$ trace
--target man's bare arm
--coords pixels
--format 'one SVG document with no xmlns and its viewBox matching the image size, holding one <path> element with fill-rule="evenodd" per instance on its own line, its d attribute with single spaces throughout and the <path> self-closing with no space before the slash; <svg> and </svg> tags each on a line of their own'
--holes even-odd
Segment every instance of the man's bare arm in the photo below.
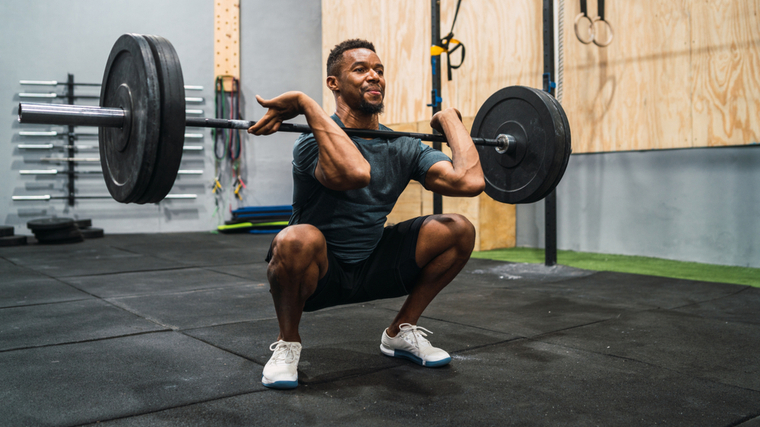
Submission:
<svg viewBox="0 0 760 427">
<path fill-rule="evenodd" d="M 370 165 L 362 155 L 348 135 L 336 124 L 313 99 L 301 92 L 288 92 L 269 100 L 265 100 L 257 95 L 257 101 L 268 110 L 265 114 L 248 132 L 257 135 L 266 135 L 276 132 L 282 122 L 303 114 L 313 132 L 319 148 L 319 155 L 315 173 L 317 180 L 326 187 L 338 191 L 343 191 L 365 187 L 370 183 Z"/>
<path fill-rule="evenodd" d="M 485 189 L 485 183 L 477 149 L 473 143 L 471 138 L 461 121 L 461 115 L 456 109 L 451 108 L 437 113 L 431 118 L 431 126 L 445 135 L 452 152 L 452 162 L 437 162 L 428 171 L 425 178 L 425 187 L 429 190 L 446 196 L 463 197 L 471 197 L 479 194 Z"/>
</svg>

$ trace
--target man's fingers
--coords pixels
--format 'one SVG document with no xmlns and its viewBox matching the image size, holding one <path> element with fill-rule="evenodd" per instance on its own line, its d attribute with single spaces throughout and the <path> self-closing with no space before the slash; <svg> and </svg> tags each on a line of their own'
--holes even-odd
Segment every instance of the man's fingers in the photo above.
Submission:
<svg viewBox="0 0 760 427">
<path fill-rule="evenodd" d="M 269 104 L 270 102 L 270 100 L 266 100 L 257 94 L 258 95 L 255 95 L 257 102 L 262 106 L 268 108 L 269 106 L 264 104 Z"/>
</svg>

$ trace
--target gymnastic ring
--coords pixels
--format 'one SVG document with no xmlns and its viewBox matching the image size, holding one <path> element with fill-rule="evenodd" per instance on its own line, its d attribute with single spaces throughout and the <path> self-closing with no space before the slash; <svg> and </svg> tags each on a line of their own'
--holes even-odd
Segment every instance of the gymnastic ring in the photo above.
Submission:
<svg viewBox="0 0 760 427">
<path fill-rule="evenodd" d="M 597 46 L 601 47 L 605 47 L 609 45 L 613 41 L 614 35 L 613 30 L 611 24 L 607 20 L 596 17 L 592 22 L 592 32 L 594 36 L 592 40 Z M 603 43 L 598 42 L 595 36 L 598 33 L 593 30 L 597 22 L 604 22 L 607 26 L 609 32 L 609 36 L 607 40 Z"/>
<path fill-rule="evenodd" d="M 594 33 L 593 22 L 589 16 L 583 13 L 576 16 L 574 23 L 574 28 L 576 36 L 580 42 L 584 44 L 588 44 L 594 41 Z M 584 40 L 581 36 L 579 30 L 579 23 L 583 17 L 588 20 L 590 37 L 588 40 Z"/>
</svg>

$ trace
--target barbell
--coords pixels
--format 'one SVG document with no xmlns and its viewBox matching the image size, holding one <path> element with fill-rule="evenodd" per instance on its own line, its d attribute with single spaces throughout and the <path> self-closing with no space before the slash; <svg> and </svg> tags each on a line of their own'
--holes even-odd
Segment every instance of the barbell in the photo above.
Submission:
<svg viewBox="0 0 760 427">
<path fill-rule="evenodd" d="M 256 123 L 252 121 L 185 117 L 184 81 L 178 55 L 169 41 L 160 36 L 125 34 L 116 41 L 109 55 L 101 85 L 100 106 L 24 103 L 19 103 L 18 120 L 22 123 L 97 126 L 102 170 L 109 193 L 117 201 L 123 203 L 155 203 L 165 198 L 174 184 L 180 164 L 186 126 L 237 129 L 247 129 Z M 568 120 L 560 104 L 546 92 L 523 86 L 511 86 L 499 90 L 488 98 L 476 115 L 471 132 L 472 139 L 477 147 L 486 183 L 486 193 L 495 200 L 505 203 L 531 203 L 542 199 L 556 187 L 565 172 L 571 151 L 571 138 Z M 446 142 L 445 135 L 376 130 L 344 128 L 348 136 L 391 139 L 405 136 L 430 141 Z M 279 132 L 311 133 L 307 125 L 282 123 Z"/>
</svg>

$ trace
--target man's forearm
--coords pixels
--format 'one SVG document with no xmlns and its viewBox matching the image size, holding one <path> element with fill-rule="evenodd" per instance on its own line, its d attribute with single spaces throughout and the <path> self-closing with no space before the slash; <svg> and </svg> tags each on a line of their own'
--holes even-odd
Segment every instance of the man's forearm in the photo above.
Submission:
<svg viewBox="0 0 760 427">
<path fill-rule="evenodd" d="M 464 126 L 455 110 L 447 110 L 441 116 L 439 120 L 440 125 L 451 149 L 452 153 L 452 162 L 454 179 L 462 183 L 463 186 L 479 186 L 483 179 L 483 175 L 478 152 L 469 134 Z"/>
<path fill-rule="evenodd" d="M 301 109 L 309 125 L 313 132 L 319 148 L 319 157 L 315 175 L 322 184 L 331 189 L 341 191 L 363 187 L 369 184 L 370 176 L 370 166 L 349 136 L 331 119 L 313 99 L 305 96 L 300 99 Z"/>
</svg>

